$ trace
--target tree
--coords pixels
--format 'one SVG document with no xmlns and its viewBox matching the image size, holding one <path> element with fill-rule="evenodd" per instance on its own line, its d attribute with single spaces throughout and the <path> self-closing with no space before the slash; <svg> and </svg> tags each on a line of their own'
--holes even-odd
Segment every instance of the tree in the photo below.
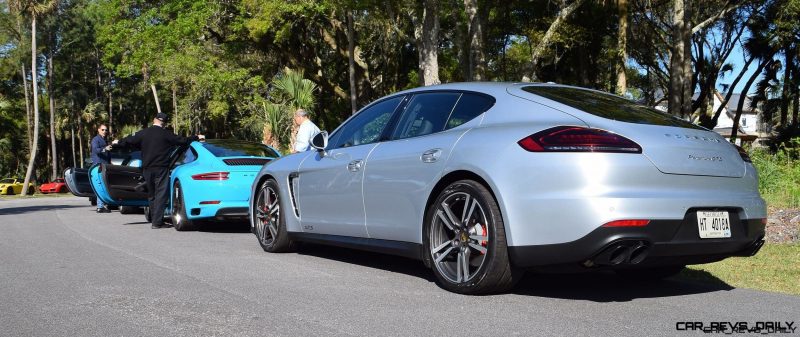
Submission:
<svg viewBox="0 0 800 337">
<path fill-rule="evenodd" d="M 626 94 L 627 90 L 626 63 L 628 58 L 627 49 L 627 38 L 628 16 L 628 5 L 627 0 L 618 0 L 617 4 L 619 12 L 618 37 L 618 47 L 617 74 L 616 91 L 617 95 L 623 96 Z"/>
<path fill-rule="evenodd" d="M 414 33 L 417 43 L 417 48 L 419 56 L 420 85 L 426 86 L 440 83 L 439 74 L 438 51 L 439 27 L 438 0 L 423 0 L 423 7 L 421 8 L 421 15 L 413 15 L 412 18 L 415 28 Z"/>
<path fill-rule="evenodd" d="M 575 10 L 582 5 L 585 0 L 575 0 L 574 2 L 560 10 L 557 16 L 541 39 L 532 50 L 530 62 L 531 64 L 531 79 L 534 81 L 538 81 L 539 79 L 536 73 L 539 67 L 540 60 L 546 48 L 550 45 L 552 37 L 555 33 Z"/>
<path fill-rule="evenodd" d="M 481 81 L 486 79 L 486 59 L 484 47 L 484 34 L 483 30 L 484 22 L 484 11 L 479 11 L 478 0 L 464 0 L 465 12 L 467 19 L 467 39 L 468 43 L 466 47 L 467 66 L 466 79 L 469 80 Z"/>
<path fill-rule="evenodd" d="M 26 13 L 29 17 L 31 21 L 31 61 L 33 94 L 34 120 L 33 145 L 30 150 L 30 155 L 22 191 L 22 195 L 27 195 L 29 186 L 35 163 L 38 144 L 39 120 L 38 101 L 37 64 L 36 31 L 36 18 L 53 10 L 58 4 L 58 0 L 54 0 L 46 1 L 42 3 L 35 0 L 13 0 L 9 2 L 14 10 L 20 13 Z"/>
</svg>

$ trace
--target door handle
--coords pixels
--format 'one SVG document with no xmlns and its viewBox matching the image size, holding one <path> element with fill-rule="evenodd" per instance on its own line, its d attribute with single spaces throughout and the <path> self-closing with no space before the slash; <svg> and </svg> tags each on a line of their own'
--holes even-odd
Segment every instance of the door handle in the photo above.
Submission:
<svg viewBox="0 0 800 337">
<path fill-rule="evenodd" d="M 420 158 L 423 163 L 433 163 L 437 161 L 441 155 L 442 152 L 441 149 L 431 149 L 426 151 L 422 154 Z"/>
<path fill-rule="evenodd" d="M 355 160 L 348 163 L 348 170 L 352 172 L 356 172 L 360 170 L 362 168 L 363 164 L 363 160 Z"/>
</svg>

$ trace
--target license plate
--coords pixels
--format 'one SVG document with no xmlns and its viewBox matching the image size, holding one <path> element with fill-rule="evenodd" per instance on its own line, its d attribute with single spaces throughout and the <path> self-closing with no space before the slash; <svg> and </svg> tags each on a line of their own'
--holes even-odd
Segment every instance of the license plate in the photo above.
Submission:
<svg viewBox="0 0 800 337">
<path fill-rule="evenodd" d="M 699 234 L 699 238 L 730 238 L 731 236 L 730 221 L 728 211 L 698 211 L 697 214 Z"/>
</svg>

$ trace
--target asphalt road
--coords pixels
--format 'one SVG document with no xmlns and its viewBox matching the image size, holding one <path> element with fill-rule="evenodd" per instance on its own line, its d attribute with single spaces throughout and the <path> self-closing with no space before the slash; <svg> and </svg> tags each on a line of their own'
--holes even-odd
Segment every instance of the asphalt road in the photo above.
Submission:
<svg viewBox="0 0 800 337">
<path fill-rule="evenodd" d="M 676 330 L 677 321 L 728 322 L 788 321 L 800 326 L 800 297 L 672 280 L 649 285 L 631 285 L 609 275 L 530 275 L 510 294 L 476 297 L 451 294 L 437 287 L 430 271 L 415 261 L 384 255 L 317 246 L 304 247 L 299 253 L 271 254 L 263 252 L 246 225 L 220 224 L 198 232 L 177 232 L 172 229 L 151 230 L 142 215 L 96 214 L 86 199 L 68 197 L 0 200 L 0 336 L 454 336 L 548 335 L 553 336 L 598 335 L 689 335 L 700 334 Z"/>
</svg>

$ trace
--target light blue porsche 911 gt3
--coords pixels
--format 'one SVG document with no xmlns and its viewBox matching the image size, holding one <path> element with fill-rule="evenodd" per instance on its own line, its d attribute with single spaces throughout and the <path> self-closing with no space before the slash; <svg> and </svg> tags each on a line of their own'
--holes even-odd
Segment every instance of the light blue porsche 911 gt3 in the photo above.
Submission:
<svg viewBox="0 0 800 337">
<path fill-rule="evenodd" d="M 176 230 L 183 231 L 196 229 L 196 220 L 215 220 L 248 219 L 249 190 L 257 174 L 263 165 L 281 156 L 279 152 L 272 148 L 258 143 L 245 141 L 209 139 L 203 142 L 193 142 L 188 146 L 176 147 L 171 155 L 170 189 L 171 195 L 164 215 L 170 217 Z M 132 206 L 147 206 L 147 193 L 140 167 L 100 164 L 89 169 L 89 178 L 97 197 L 109 205 Z"/>
</svg>

